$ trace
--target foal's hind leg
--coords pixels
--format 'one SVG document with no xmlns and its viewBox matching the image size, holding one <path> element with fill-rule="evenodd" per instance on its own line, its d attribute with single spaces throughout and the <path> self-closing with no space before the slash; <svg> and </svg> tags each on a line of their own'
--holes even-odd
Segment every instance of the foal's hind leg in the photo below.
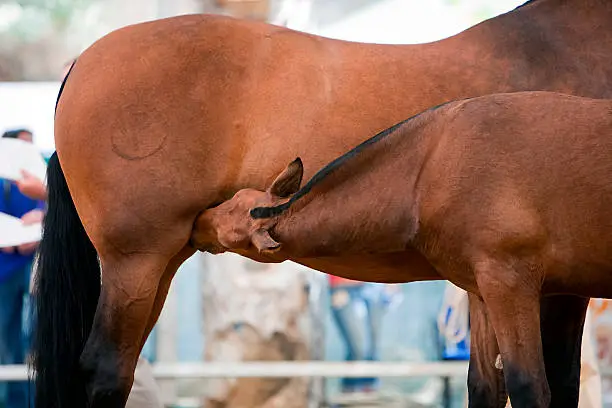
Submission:
<svg viewBox="0 0 612 408">
<path fill-rule="evenodd" d="M 507 394 L 502 370 L 495 367 L 499 349 L 494 329 L 490 322 L 484 302 L 478 296 L 469 293 L 470 321 L 470 357 L 468 377 L 469 408 L 503 408 L 507 402 Z"/>
<path fill-rule="evenodd" d="M 547 377 L 551 392 L 551 407 L 577 407 L 579 398 L 582 335 L 589 299 L 576 296 L 564 295 L 541 298 L 541 331 Z"/>
<path fill-rule="evenodd" d="M 124 256 L 119 255 L 102 257 L 102 289 L 91 333 L 81 357 L 81 366 L 88 377 L 90 402 L 90 408 L 123 408 L 133 382 L 133 374 L 141 348 L 148 321 L 153 308 L 160 280 L 168 264 L 167 257 L 150 254 L 138 253 Z"/>
<path fill-rule="evenodd" d="M 550 393 L 546 377 L 540 331 L 540 297 L 542 274 L 536 267 L 518 262 L 511 266 L 505 262 L 492 259 L 487 259 L 476 264 L 474 272 L 479 290 L 485 303 L 496 334 L 502 358 L 506 386 L 513 408 L 549 407 Z"/>
</svg>

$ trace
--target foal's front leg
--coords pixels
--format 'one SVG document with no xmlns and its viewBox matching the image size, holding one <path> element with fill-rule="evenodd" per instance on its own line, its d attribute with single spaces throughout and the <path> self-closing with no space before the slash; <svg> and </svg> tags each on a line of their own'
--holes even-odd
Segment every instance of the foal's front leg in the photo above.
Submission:
<svg viewBox="0 0 612 408">
<path fill-rule="evenodd" d="M 501 354 L 506 385 L 513 408 L 549 407 L 551 398 L 544 363 L 540 330 L 540 296 L 542 273 L 537 268 L 525 263 L 518 267 L 513 267 L 504 262 L 490 259 L 476 263 L 474 270 L 479 290 L 486 305 L 491 322 L 495 330 Z"/>
</svg>

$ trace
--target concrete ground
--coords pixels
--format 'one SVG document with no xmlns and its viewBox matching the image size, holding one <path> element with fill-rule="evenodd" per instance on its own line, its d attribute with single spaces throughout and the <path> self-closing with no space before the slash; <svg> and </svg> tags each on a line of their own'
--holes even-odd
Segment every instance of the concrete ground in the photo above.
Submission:
<svg viewBox="0 0 612 408">
<path fill-rule="evenodd" d="M 441 383 L 434 381 L 416 393 L 385 392 L 364 394 L 335 394 L 326 396 L 328 400 L 318 408 L 377 408 L 381 407 L 390 408 L 441 408 L 443 404 Z M 166 406 L 168 408 L 200 408 L 201 401 L 200 397 L 204 391 L 201 381 L 188 381 L 177 382 L 176 391 L 179 397 L 175 404 Z M 450 406 L 454 408 L 464 408 L 464 395 L 465 379 L 458 379 L 451 382 L 452 393 Z"/>
</svg>

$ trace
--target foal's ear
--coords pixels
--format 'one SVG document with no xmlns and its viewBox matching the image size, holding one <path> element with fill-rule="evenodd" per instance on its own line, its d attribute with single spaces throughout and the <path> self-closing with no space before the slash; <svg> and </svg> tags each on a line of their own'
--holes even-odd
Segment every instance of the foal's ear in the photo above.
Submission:
<svg viewBox="0 0 612 408">
<path fill-rule="evenodd" d="M 303 175 L 303 163 L 299 157 L 292 162 L 286 168 L 274 181 L 268 190 L 272 195 L 284 198 L 293 194 L 299 190 Z"/>
<path fill-rule="evenodd" d="M 252 237 L 252 242 L 257 249 L 261 253 L 273 253 L 279 250 L 281 246 L 281 244 L 277 242 L 270 236 L 268 230 L 260 229 L 255 232 Z"/>
</svg>

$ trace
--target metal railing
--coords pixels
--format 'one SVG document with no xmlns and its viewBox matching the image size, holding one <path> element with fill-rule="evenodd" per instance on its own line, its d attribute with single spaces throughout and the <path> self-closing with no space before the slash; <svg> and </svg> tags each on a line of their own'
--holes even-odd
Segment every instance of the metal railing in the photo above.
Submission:
<svg viewBox="0 0 612 408">
<path fill-rule="evenodd" d="M 357 362 L 303 361 L 286 361 L 284 362 L 235 362 L 222 363 L 218 362 L 206 363 L 157 363 L 152 365 L 155 378 L 163 380 L 182 379 L 227 378 L 274 378 L 297 377 L 361 377 L 365 376 L 384 377 L 458 377 L 467 375 L 467 362 L 427 362 L 421 363 L 361 361 Z M 22 381 L 28 379 L 28 368 L 24 365 L 0 365 L 0 381 Z"/>
</svg>

